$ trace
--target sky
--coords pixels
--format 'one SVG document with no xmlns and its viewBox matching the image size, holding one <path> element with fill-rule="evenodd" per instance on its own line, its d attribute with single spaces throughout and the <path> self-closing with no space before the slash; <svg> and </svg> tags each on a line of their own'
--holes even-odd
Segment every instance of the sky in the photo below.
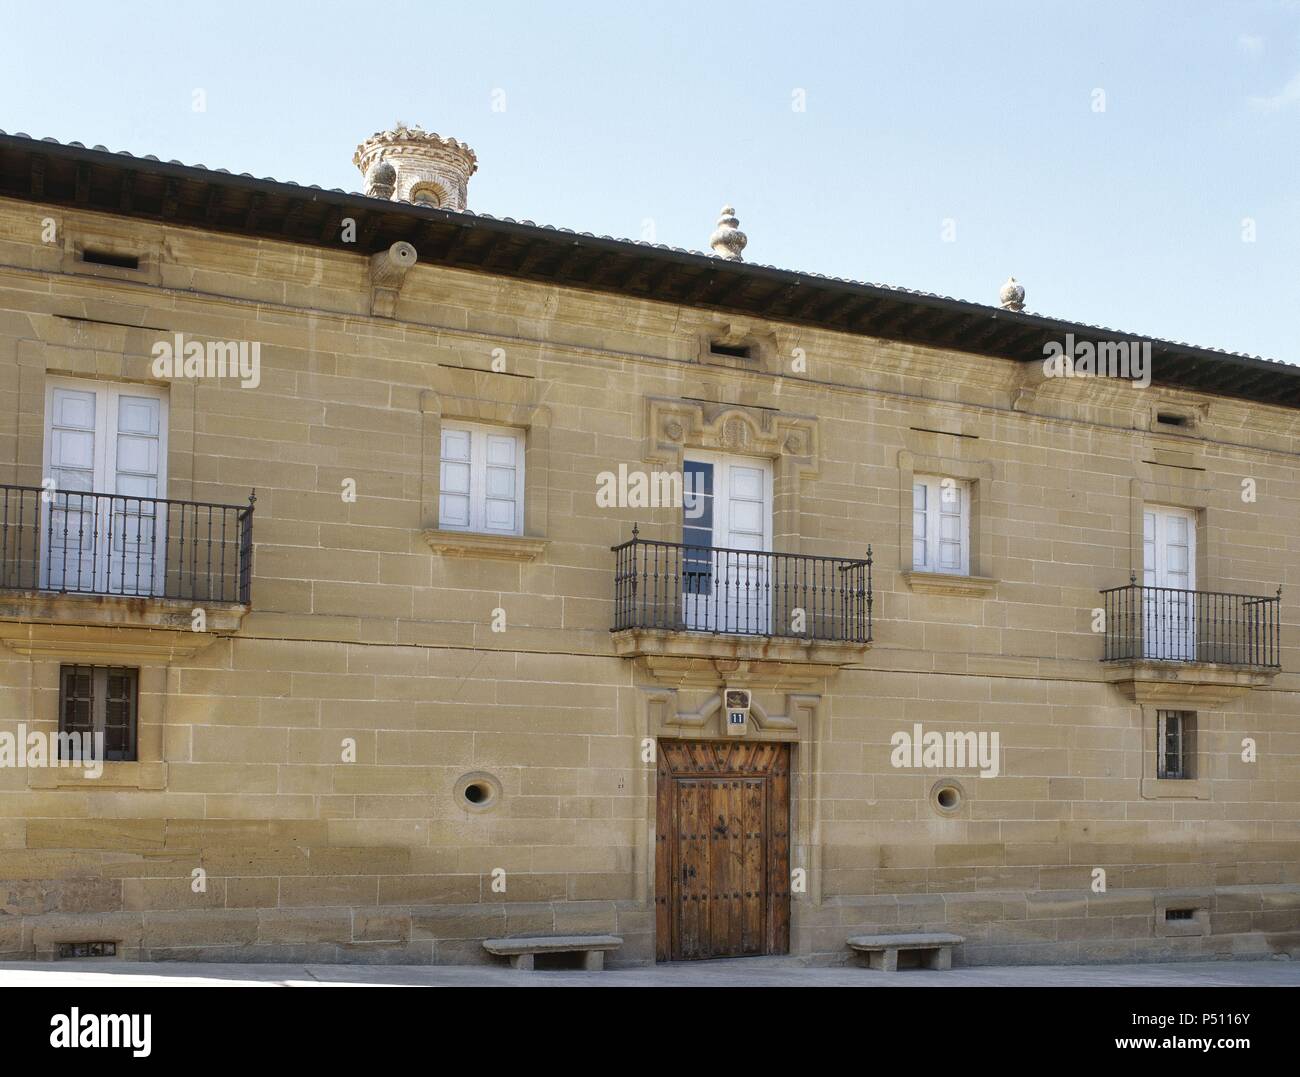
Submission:
<svg viewBox="0 0 1300 1077">
<path fill-rule="evenodd" d="M 704 251 L 722 205 L 733 205 L 749 240 L 745 260 L 993 303 L 1010 274 L 1026 286 L 1027 310 L 1174 340 L 1300 363 L 1300 0 L 1088 0 L 745 3 L 390 2 L 382 4 L 232 0 L 200 5 L 71 0 L 55 5 L 0 0 L 0 129 L 310 184 L 360 190 L 352 155 L 359 141 L 399 120 L 467 142 L 479 156 L 468 207 L 494 215 Z"/>
</svg>

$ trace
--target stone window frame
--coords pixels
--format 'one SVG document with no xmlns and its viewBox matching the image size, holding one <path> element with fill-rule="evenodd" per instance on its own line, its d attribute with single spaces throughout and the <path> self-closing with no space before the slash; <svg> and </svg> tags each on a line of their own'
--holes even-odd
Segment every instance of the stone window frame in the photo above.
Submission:
<svg viewBox="0 0 1300 1077">
<path fill-rule="evenodd" d="M 722 728 L 724 683 L 712 688 L 690 677 L 677 686 L 641 685 L 636 693 L 634 718 L 640 742 L 680 739 L 731 742 L 783 742 L 791 745 L 790 798 L 790 865 L 806 871 L 806 890 L 791 895 L 792 932 L 802 925 L 807 904 L 818 908 L 823 904 L 822 857 L 823 783 L 818 761 L 823 752 L 826 720 L 821 692 L 809 683 L 801 686 L 807 690 L 791 690 L 780 673 L 767 677 L 738 672 L 733 679 L 755 689 L 751 730 L 743 737 L 728 736 Z M 633 847 L 634 892 L 643 908 L 654 909 L 656 897 L 654 852 L 656 843 L 656 754 L 634 772 L 634 793 L 645 805 L 640 833 Z M 765 708 L 758 701 L 759 693 L 784 700 L 782 715 Z M 701 704 L 687 712 L 678 694 L 683 692 Z"/>
<path fill-rule="evenodd" d="M 175 500 L 193 500 L 196 383 L 186 379 L 159 379 L 152 374 L 151 344 L 165 331 L 78 323 L 77 327 L 65 331 L 89 339 L 77 347 L 56 342 L 20 341 L 18 347 L 18 440 L 13 480 L 17 485 L 41 486 L 44 474 L 48 382 L 58 377 L 163 390 L 166 402 L 166 490 L 162 496 Z"/>
<path fill-rule="evenodd" d="M 407 200 L 413 204 L 430 206 L 432 208 L 446 208 L 449 203 L 449 193 L 445 183 L 431 179 L 419 178 L 411 187 L 408 193 Z M 433 197 L 433 201 L 421 202 L 420 197 L 426 193 Z"/>
<path fill-rule="evenodd" d="M 1189 893 L 1179 894 L 1166 894 L 1156 897 L 1154 911 L 1154 936 L 1163 938 L 1180 937 L 1207 936 L 1212 934 L 1209 905 L 1213 897 L 1213 891 L 1196 890 Z M 1166 920 L 1166 911 L 1171 908 L 1191 908 L 1194 914 L 1189 920 Z"/>
<path fill-rule="evenodd" d="M 102 773 L 98 778 L 88 777 L 80 767 L 28 768 L 28 788 L 35 789 L 121 790 L 130 789 L 157 791 L 166 789 L 165 734 L 169 671 L 166 666 L 137 663 L 128 655 L 107 652 L 102 654 L 88 653 L 57 659 L 33 661 L 29 711 L 33 728 L 55 732 L 59 730 L 60 668 L 68 664 L 103 665 L 127 665 L 138 669 L 137 698 L 136 759 L 132 761 L 105 760 Z"/>
<path fill-rule="evenodd" d="M 773 376 L 782 374 L 775 332 L 761 323 L 740 319 L 729 321 L 710 319 L 708 324 L 698 332 L 696 346 L 697 361 L 702 365 Z M 749 354 L 743 358 L 713 351 L 713 343 L 748 349 Z"/>
<path fill-rule="evenodd" d="M 904 449 L 898 455 L 899 539 L 899 571 L 905 583 L 914 592 L 972 597 L 983 597 L 993 592 L 999 581 L 993 574 L 992 543 L 993 536 L 991 498 L 993 467 L 991 462 L 917 453 Z M 913 540 L 913 487 L 917 475 L 948 477 L 968 483 L 970 501 L 968 575 L 958 575 L 914 569 L 912 562 Z"/>
<path fill-rule="evenodd" d="M 1143 463 L 1139 465 L 1141 476 L 1131 479 L 1130 486 L 1129 572 L 1140 584 L 1145 569 L 1144 548 L 1144 511 L 1150 505 L 1184 509 L 1194 514 L 1196 533 L 1195 574 L 1196 590 L 1214 590 L 1218 585 L 1211 586 L 1211 581 L 1216 579 L 1215 571 L 1221 562 L 1208 481 L 1208 472 L 1176 469 Z M 1129 581 L 1116 579 L 1108 586 L 1121 586 Z M 1157 474 L 1157 466 L 1161 472 L 1174 471 L 1168 476 Z"/>
<path fill-rule="evenodd" d="M 1207 731 L 1202 712 L 1188 704 L 1164 700 L 1156 702 L 1139 704 L 1141 716 L 1142 758 L 1141 797 L 1148 800 L 1160 799 L 1211 800 L 1209 778 L 1206 773 L 1209 757 L 1205 745 Z M 1195 724 L 1193 771 L 1194 777 L 1183 779 L 1163 779 L 1158 777 L 1158 733 L 1159 711 L 1176 710 L 1191 713 Z"/>
<path fill-rule="evenodd" d="M 652 467 L 659 466 L 681 474 L 687 452 L 696 450 L 763 458 L 772 460 L 772 552 L 801 553 L 802 486 L 805 478 L 817 475 L 819 454 L 818 422 L 815 417 L 722 403 L 708 403 L 675 398 L 649 397 L 646 402 L 648 439 L 644 461 Z M 680 515 L 660 516 L 637 520 L 645 537 L 680 542 Z"/>
<path fill-rule="evenodd" d="M 434 387 L 421 393 L 421 525 L 424 538 L 435 552 L 448 556 L 484 557 L 508 560 L 531 561 L 543 555 L 548 544 L 548 490 L 550 478 L 551 409 L 537 403 L 538 380 L 530 376 L 441 365 L 434 370 Z M 490 534 L 439 528 L 440 472 L 443 420 L 516 428 L 524 433 L 524 458 L 523 527 L 521 535 Z"/>
<path fill-rule="evenodd" d="M 162 284 L 162 243 L 160 238 L 134 233 L 118 233 L 95 230 L 83 224 L 68 226 L 65 219 L 55 216 L 56 228 L 63 238 L 59 250 L 59 269 L 62 273 L 136 282 L 157 286 Z M 104 265 L 85 261 L 84 254 L 87 249 L 101 251 L 113 255 L 137 258 L 137 268 Z"/>
<path fill-rule="evenodd" d="M 1208 408 L 1205 404 L 1191 404 L 1179 401 L 1166 400 L 1150 405 L 1148 413 L 1148 430 L 1153 433 L 1163 433 L 1186 437 L 1196 437 L 1201 435 Z M 1182 419 L 1183 423 L 1166 423 L 1159 417 L 1164 414 L 1172 414 Z"/>
</svg>

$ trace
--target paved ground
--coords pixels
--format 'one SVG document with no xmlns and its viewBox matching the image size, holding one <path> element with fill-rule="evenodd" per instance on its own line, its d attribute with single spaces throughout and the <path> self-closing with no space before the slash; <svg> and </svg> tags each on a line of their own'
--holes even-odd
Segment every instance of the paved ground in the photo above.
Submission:
<svg viewBox="0 0 1300 1077">
<path fill-rule="evenodd" d="M 1262 986 L 1300 986 L 1300 961 L 1278 960 L 1231 961 L 1138 965 L 981 967 L 946 971 L 906 970 L 893 974 L 853 968 L 810 968 L 791 965 L 779 959 L 757 959 L 669 965 L 593 973 L 548 971 L 521 974 L 507 968 L 451 966 L 375 966 L 160 963 L 104 961 L 68 961 L 56 963 L 0 963 L 0 987 L 111 986 L 253 986 L 276 987 L 361 986 L 597 986 L 601 987 L 868 986 L 925 987 L 930 986 Z"/>
</svg>

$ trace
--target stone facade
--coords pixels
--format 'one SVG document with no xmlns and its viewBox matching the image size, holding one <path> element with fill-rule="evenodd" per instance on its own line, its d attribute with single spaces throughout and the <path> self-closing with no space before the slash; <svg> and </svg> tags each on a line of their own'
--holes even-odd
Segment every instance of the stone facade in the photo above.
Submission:
<svg viewBox="0 0 1300 1077">
<path fill-rule="evenodd" d="M 1300 670 L 1292 599 L 1300 580 L 1300 415 L 1289 409 L 1114 381 L 1049 380 L 1015 362 L 467 272 L 419 262 L 406 272 L 390 318 L 375 316 L 366 257 L 0 200 L 0 461 L 6 483 L 41 486 L 46 379 L 61 376 L 161 386 L 168 395 L 168 497 L 239 505 L 256 489 L 253 601 L 197 635 L 161 604 L 0 593 L 0 730 L 56 727 L 61 660 L 111 660 L 141 667 L 139 761 L 112 763 L 95 782 L 54 771 L 0 769 L 0 957 L 50 957 L 59 941 L 113 940 L 128 958 L 484 962 L 481 939 L 515 934 L 617 932 L 626 942 L 610 964 L 653 961 L 655 777 L 646 739 L 722 736 L 714 696 L 736 679 L 754 690 L 755 737 L 794 741 L 792 859 L 807 881 L 792 899 L 791 954 L 840 962 L 848 934 L 949 929 L 965 936 L 958 963 L 1101 961 L 1294 952 L 1300 935 Z M 612 638 L 614 547 L 632 535 L 677 541 L 676 510 L 597 507 L 599 472 L 676 466 L 685 450 L 713 446 L 774 461 L 773 547 L 783 552 L 874 558 L 874 645 L 818 655 L 788 647 L 630 643 Z M 1141 572 L 1143 503 L 1181 505 L 1199 514 L 1198 579 L 1208 589 L 1283 595 L 1282 673 L 1163 687 L 1103 663 L 1093 623 L 1099 592 Z M 440 427 L 452 419 L 508 425 L 526 431 L 525 534 L 491 539 L 449 532 L 438 521 Z M 970 574 L 944 580 L 910 573 L 912 477 L 954 474 L 974 484 Z M 157 378 L 150 360 L 155 342 L 178 332 L 197 339 L 260 341 L 261 384 Z M 1000 732 L 1001 774 L 892 768 L 891 736 L 914 726 Z M 1199 780 L 1174 794 L 1152 775 L 1154 699 L 1197 709 Z M 84 236 L 154 253 L 135 272 L 80 265 L 67 253 Z M 702 340 L 756 340 L 749 357 L 711 354 Z M 942 778 L 962 794 L 948 809 L 933 802 Z M 1155 421 L 1157 410 L 1193 417 L 1186 429 Z M 57 220 L 59 242 L 41 243 L 42 218 Z M 1187 924 L 1165 921 L 1165 908 L 1195 908 Z M 462 791 L 477 780 L 489 795 L 472 805 Z M 1241 761 L 1243 737 L 1258 744 L 1257 762 Z"/>
</svg>

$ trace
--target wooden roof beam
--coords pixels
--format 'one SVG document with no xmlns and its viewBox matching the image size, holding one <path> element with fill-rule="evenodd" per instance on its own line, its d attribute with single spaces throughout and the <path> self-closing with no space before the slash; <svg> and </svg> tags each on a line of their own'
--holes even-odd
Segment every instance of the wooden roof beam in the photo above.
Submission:
<svg viewBox="0 0 1300 1077">
<path fill-rule="evenodd" d="M 74 198 L 78 205 L 88 205 L 90 194 L 90 188 L 91 172 L 89 162 L 79 162 L 75 169 L 75 189 Z"/>
</svg>

